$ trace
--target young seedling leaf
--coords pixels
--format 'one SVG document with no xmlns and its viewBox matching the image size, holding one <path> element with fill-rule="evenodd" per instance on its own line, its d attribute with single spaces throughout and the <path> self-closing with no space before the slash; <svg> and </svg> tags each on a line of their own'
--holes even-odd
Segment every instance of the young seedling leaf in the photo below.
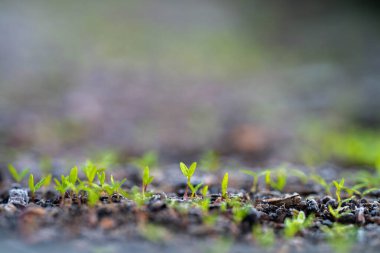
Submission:
<svg viewBox="0 0 380 253">
<path fill-rule="evenodd" d="M 227 196 L 228 180 L 228 173 L 225 173 L 224 177 L 223 178 L 221 186 L 222 194 L 223 198 L 226 198 Z"/>
<path fill-rule="evenodd" d="M 192 177 L 195 172 L 197 165 L 197 163 L 195 162 L 193 162 L 188 170 L 188 177 Z"/>
<path fill-rule="evenodd" d="M 71 170 L 69 176 L 69 182 L 73 184 L 75 184 L 78 178 L 78 170 L 77 166 L 74 166 Z"/>
<path fill-rule="evenodd" d="M 30 174 L 29 179 L 29 187 L 32 192 L 34 192 L 35 191 L 34 178 L 33 174 Z"/>
<path fill-rule="evenodd" d="M 189 173 L 189 170 L 187 166 L 182 162 L 180 162 L 180 168 L 182 172 L 185 177 L 188 177 Z"/>
</svg>

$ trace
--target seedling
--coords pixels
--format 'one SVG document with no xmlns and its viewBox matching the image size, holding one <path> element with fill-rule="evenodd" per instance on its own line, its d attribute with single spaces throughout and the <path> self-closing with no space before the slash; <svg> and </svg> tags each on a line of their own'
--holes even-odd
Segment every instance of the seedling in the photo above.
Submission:
<svg viewBox="0 0 380 253">
<path fill-rule="evenodd" d="M 55 184 L 55 188 L 61 195 L 61 203 L 60 205 L 62 206 L 64 202 L 65 195 L 68 185 L 68 181 L 62 174 L 61 177 L 61 183 L 58 179 L 54 178 Z"/>
<path fill-rule="evenodd" d="M 52 174 L 49 174 L 45 176 L 45 180 L 43 186 L 46 188 L 50 186 L 52 178 Z"/>
<path fill-rule="evenodd" d="M 31 194 L 31 199 L 33 203 L 35 196 L 35 192 L 40 189 L 43 185 L 45 180 L 47 179 L 44 177 L 36 184 L 35 185 L 34 178 L 33 174 L 30 174 L 29 179 L 29 187 Z"/>
<path fill-rule="evenodd" d="M 203 212 L 206 213 L 208 212 L 211 200 L 208 198 L 203 198 L 199 203 L 200 206 Z"/>
<path fill-rule="evenodd" d="M 191 198 L 194 198 L 196 194 L 196 193 L 200 188 L 203 184 L 204 183 L 199 183 L 198 185 L 194 186 L 190 183 L 188 185 L 192 193 L 191 194 Z"/>
<path fill-rule="evenodd" d="M 237 223 L 240 223 L 248 214 L 251 208 L 251 207 L 246 205 L 242 206 L 241 205 L 240 201 L 235 201 L 231 203 L 232 207 L 233 220 Z"/>
<path fill-rule="evenodd" d="M 71 198 L 73 198 L 73 193 L 76 197 L 78 202 L 78 206 L 82 205 L 81 204 L 81 199 L 79 194 L 81 190 L 85 189 L 85 187 L 84 183 L 80 181 L 79 185 L 75 185 L 77 184 L 71 182 L 70 179 L 67 179 L 67 189 L 71 190 Z"/>
<path fill-rule="evenodd" d="M 11 175 L 13 178 L 17 183 L 21 183 L 21 182 L 26 176 L 29 172 L 29 169 L 25 169 L 23 170 L 19 173 L 16 169 L 12 164 L 8 164 L 8 170 Z"/>
<path fill-rule="evenodd" d="M 106 170 L 104 169 L 98 169 L 95 164 L 94 165 L 91 161 L 87 161 L 85 167 L 84 166 L 83 171 L 87 179 L 87 185 L 91 187 L 92 185 L 93 187 L 93 182 L 97 173 Z"/>
<path fill-rule="evenodd" d="M 252 192 L 256 192 L 258 189 L 258 181 L 259 177 L 258 173 L 248 170 L 239 170 L 243 173 L 249 175 L 253 177 L 253 182 L 251 190 Z"/>
<path fill-rule="evenodd" d="M 277 190 L 283 190 L 284 186 L 285 187 L 287 179 L 287 175 L 285 169 L 283 168 L 281 168 L 276 171 L 275 170 L 276 179 L 278 180 L 272 180 L 272 182 L 270 182 L 271 187 Z"/>
<path fill-rule="evenodd" d="M 149 184 L 153 181 L 154 177 L 152 176 L 150 176 L 150 171 L 148 166 L 146 166 L 143 172 L 142 179 L 142 193 L 143 197 L 145 197 L 145 193 Z"/>
<path fill-rule="evenodd" d="M 225 173 L 224 177 L 223 177 L 221 185 L 222 197 L 225 199 L 227 199 L 228 195 L 227 193 L 228 183 L 228 173 Z"/>
<path fill-rule="evenodd" d="M 339 202 L 338 206 L 335 210 L 331 205 L 328 205 L 328 209 L 330 213 L 334 218 L 336 220 L 337 220 L 344 215 L 350 213 L 350 211 L 341 212 L 344 210 L 341 206 L 342 204 L 342 202 Z M 348 198 L 347 201 L 349 200 Z M 345 199 L 344 201 L 346 201 Z"/>
<path fill-rule="evenodd" d="M 206 185 L 202 188 L 202 192 L 200 193 L 202 193 L 202 197 L 205 198 L 207 197 L 208 189 L 208 185 Z"/>
<path fill-rule="evenodd" d="M 300 211 L 298 214 L 291 219 L 287 218 L 284 223 L 285 227 L 284 231 L 285 237 L 290 238 L 294 237 L 297 233 L 308 227 L 312 224 L 314 218 L 311 214 L 307 219 L 304 212 Z"/>
<path fill-rule="evenodd" d="M 271 172 L 270 170 L 266 170 L 260 173 L 260 174 L 265 176 L 265 180 L 266 188 L 267 191 L 270 191 L 271 181 Z"/>
<path fill-rule="evenodd" d="M 193 162 L 189 168 L 182 162 L 180 164 L 180 168 L 182 173 L 187 179 L 187 183 L 184 196 L 184 199 L 187 199 L 188 195 L 188 185 L 190 184 L 191 178 L 196 170 L 197 164 L 196 162 Z"/>
<path fill-rule="evenodd" d="M 76 165 L 75 167 L 73 167 L 70 171 L 69 175 L 68 180 L 70 183 L 75 185 L 78 179 L 78 169 Z"/>
<path fill-rule="evenodd" d="M 86 187 L 84 189 L 87 193 L 87 202 L 88 206 L 93 207 L 96 205 L 99 200 L 99 196 L 100 197 L 98 192 L 93 189 Z"/>
<path fill-rule="evenodd" d="M 125 183 L 126 179 L 126 178 L 120 181 L 115 181 L 113 175 L 111 175 L 110 178 L 111 183 L 110 185 L 106 185 L 105 187 L 107 190 L 108 195 L 111 195 L 115 193 L 117 194 L 117 198 L 119 198 L 119 194 L 124 194 L 122 189 L 121 186 Z"/>
<path fill-rule="evenodd" d="M 338 203 L 342 202 L 341 201 L 341 191 L 344 187 L 344 183 L 345 181 L 343 177 L 339 183 L 338 182 L 334 180 L 333 183 L 336 189 L 336 192 L 335 192 L 337 199 Z"/>
</svg>

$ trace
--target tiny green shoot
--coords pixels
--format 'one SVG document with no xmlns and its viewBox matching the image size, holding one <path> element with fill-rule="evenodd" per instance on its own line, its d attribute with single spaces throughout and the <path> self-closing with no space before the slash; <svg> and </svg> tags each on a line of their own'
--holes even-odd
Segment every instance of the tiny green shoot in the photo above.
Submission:
<svg viewBox="0 0 380 253">
<path fill-rule="evenodd" d="M 227 199 L 228 195 L 227 193 L 228 183 L 228 173 L 225 173 L 223 178 L 222 181 L 221 185 L 222 197 L 225 199 Z"/>
<path fill-rule="evenodd" d="M 256 192 L 258 189 L 258 184 L 259 174 L 255 172 L 248 170 L 239 170 L 243 173 L 253 177 L 253 182 L 251 190 L 251 192 Z"/>
<path fill-rule="evenodd" d="M 191 194 L 191 198 L 194 198 L 197 192 L 203 184 L 204 183 L 199 183 L 198 185 L 194 186 L 190 183 L 188 185 L 192 193 Z"/>
<path fill-rule="evenodd" d="M 150 176 L 150 171 L 148 166 L 146 166 L 143 172 L 142 179 L 142 194 L 145 198 L 145 193 L 149 184 L 151 184 L 154 178 L 153 176 Z"/>
<path fill-rule="evenodd" d="M 21 183 L 21 182 L 26 176 L 29 172 L 29 169 L 25 169 L 23 170 L 19 173 L 16 169 L 12 164 L 8 164 L 8 170 L 12 177 L 17 183 Z"/>
<path fill-rule="evenodd" d="M 285 227 L 284 231 L 285 237 L 290 238 L 294 237 L 297 233 L 308 227 L 312 224 L 314 217 L 313 215 L 310 215 L 307 219 L 304 212 L 300 211 L 298 214 L 291 219 L 287 218 L 284 223 Z"/>
<path fill-rule="evenodd" d="M 187 179 L 187 183 L 184 196 L 184 199 L 187 199 L 188 195 L 188 185 L 189 185 L 191 181 L 191 177 L 192 177 L 196 169 L 197 165 L 197 163 L 195 162 L 192 163 L 190 167 L 187 167 L 182 161 L 180 164 L 180 168 L 182 173 Z"/>
<path fill-rule="evenodd" d="M 34 201 L 35 196 L 35 192 L 41 188 L 43 186 L 44 182 L 46 179 L 44 176 L 40 181 L 35 184 L 34 178 L 33 174 L 30 174 L 29 179 L 29 187 L 31 194 L 32 201 Z"/>
<path fill-rule="evenodd" d="M 335 192 L 337 199 L 338 203 L 342 202 L 341 201 L 341 191 L 344 187 L 344 186 L 345 181 L 343 177 L 340 181 L 341 182 L 338 182 L 334 180 L 333 183 L 336 189 L 336 192 Z"/>
</svg>

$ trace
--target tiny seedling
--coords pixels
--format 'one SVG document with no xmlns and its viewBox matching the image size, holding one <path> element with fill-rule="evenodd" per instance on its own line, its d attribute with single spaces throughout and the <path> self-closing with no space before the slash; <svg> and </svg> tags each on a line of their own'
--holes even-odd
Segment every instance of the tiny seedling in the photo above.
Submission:
<svg viewBox="0 0 380 253">
<path fill-rule="evenodd" d="M 201 194 L 202 192 L 202 197 L 205 198 L 207 197 L 208 189 L 208 185 L 205 185 L 202 189 Z"/>
<path fill-rule="evenodd" d="M 227 193 L 228 183 L 228 173 L 225 173 L 223 178 L 222 181 L 221 185 L 222 197 L 225 199 L 227 199 L 228 195 Z"/>
<path fill-rule="evenodd" d="M 17 183 L 21 183 L 21 182 L 26 176 L 29 172 L 29 169 L 25 169 L 23 170 L 19 173 L 16 169 L 12 164 L 8 164 L 8 170 L 12 177 Z"/>
<path fill-rule="evenodd" d="M 68 178 L 67 183 L 67 189 L 71 190 L 70 191 L 71 198 L 73 198 L 73 195 L 76 196 L 78 204 L 78 206 L 81 206 L 81 198 L 79 194 L 81 190 L 85 189 L 85 187 L 84 183 L 80 181 L 80 183 L 78 185 L 70 182 Z"/>
<path fill-rule="evenodd" d="M 33 174 L 30 174 L 29 179 L 29 187 L 31 194 L 31 199 L 33 203 L 35 196 L 35 192 L 40 189 L 43 185 L 45 180 L 47 179 L 44 177 L 37 183 L 35 184 L 34 178 Z"/>
<path fill-rule="evenodd" d="M 77 166 L 74 166 L 70 171 L 69 175 L 68 180 L 70 183 L 75 185 L 78 179 L 78 170 Z"/>
<path fill-rule="evenodd" d="M 308 227 L 312 224 L 314 218 L 311 214 L 307 219 L 304 212 L 300 211 L 298 214 L 291 219 L 287 218 L 284 223 L 285 227 L 284 231 L 285 237 L 290 238 L 294 237 L 297 233 Z"/>
<path fill-rule="evenodd" d="M 278 180 L 272 180 L 271 184 L 270 182 L 271 187 L 277 190 L 283 190 L 284 186 L 285 187 L 287 180 L 287 176 L 285 168 L 282 168 L 282 167 L 275 171 L 276 179 Z"/>
<path fill-rule="evenodd" d="M 343 206 L 341 206 L 343 202 L 337 202 L 339 203 L 337 208 L 335 209 L 330 205 L 328 205 L 328 209 L 330 214 L 334 217 L 335 220 L 337 220 L 344 215 L 350 213 L 350 211 L 349 210 L 345 211 L 343 210 L 345 209 L 341 207 Z M 349 200 L 348 198 L 347 201 Z M 346 201 L 345 199 L 344 201 Z"/>
<path fill-rule="evenodd" d="M 201 208 L 204 213 L 208 213 L 210 205 L 211 200 L 208 198 L 202 198 L 204 199 L 200 200 L 199 204 Z"/>
<path fill-rule="evenodd" d="M 143 197 L 145 197 L 145 193 L 149 184 L 151 184 L 154 178 L 153 176 L 150 176 L 150 171 L 148 166 L 146 166 L 143 172 L 142 179 L 142 193 Z"/>
<path fill-rule="evenodd" d="M 192 193 L 191 194 L 191 198 L 194 198 L 197 192 L 203 184 L 204 183 L 199 183 L 198 185 L 194 186 L 190 183 L 188 185 Z"/>
<path fill-rule="evenodd" d="M 106 185 L 104 186 L 109 196 L 110 196 L 115 193 L 117 194 L 117 198 L 119 198 L 119 194 L 124 194 L 124 193 L 121 187 L 126 182 L 126 178 L 120 181 L 115 181 L 113 175 L 111 175 L 110 178 L 110 185 Z"/>
<path fill-rule="evenodd" d="M 333 183 L 336 189 L 336 192 L 335 192 L 337 199 L 338 203 L 342 202 L 341 201 L 341 192 L 344 187 L 344 186 L 345 181 L 343 177 L 340 181 L 341 182 L 338 182 L 334 180 Z"/>
<path fill-rule="evenodd" d="M 264 175 L 265 176 L 265 180 L 266 190 L 269 191 L 270 191 L 271 181 L 271 172 L 270 170 L 266 170 L 262 172 L 261 171 L 260 175 Z"/>
<path fill-rule="evenodd" d="M 57 180 L 59 179 L 54 178 L 55 185 L 55 189 L 61 194 L 61 203 L 60 205 L 62 206 L 64 202 L 65 194 L 68 187 L 68 181 L 62 174 L 61 176 L 61 181 Z"/>
<path fill-rule="evenodd" d="M 251 209 L 251 207 L 247 205 L 241 205 L 240 201 L 236 201 L 229 204 L 233 205 L 232 206 L 232 208 L 233 220 L 237 223 L 239 223 L 247 216 Z"/>
<path fill-rule="evenodd" d="M 91 187 L 94 183 L 93 184 L 96 174 L 97 176 L 97 173 L 106 170 L 104 169 L 98 169 L 95 164 L 94 165 L 91 161 L 87 161 L 85 167 L 84 166 L 83 171 L 87 179 L 87 185 Z"/>
<path fill-rule="evenodd" d="M 46 188 L 50 186 L 52 178 L 52 174 L 49 174 L 45 176 L 45 180 L 43 186 Z"/>
<path fill-rule="evenodd" d="M 197 163 L 195 162 L 192 163 L 190 167 L 187 167 L 182 161 L 180 164 L 180 168 L 182 173 L 187 179 L 187 183 L 184 196 L 184 199 L 187 199 L 188 195 L 188 185 L 189 185 L 191 181 L 191 177 L 192 177 L 196 169 L 197 165 Z"/>
<path fill-rule="evenodd" d="M 255 172 L 248 170 L 239 170 L 243 173 L 253 177 L 253 182 L 252 186 L 251 191 L 254 192 L 258 191 L 258 184 L 259 174 Z"/>
<path fill-rule="evenodd" d="M 98 202 L 100 197 L 99 192 L 95 190 L 88 187 L 87 187 L 82 188 L 87 192 L 87 203 L 89 207 L 94 207 L 97 203 Z"/>
</svg>

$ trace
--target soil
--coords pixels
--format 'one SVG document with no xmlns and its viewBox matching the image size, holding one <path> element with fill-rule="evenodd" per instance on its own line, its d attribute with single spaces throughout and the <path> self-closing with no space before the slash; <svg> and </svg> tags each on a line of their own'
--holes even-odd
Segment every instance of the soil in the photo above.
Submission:
<svg viewBox="0 0 380 253">
<path fill-rule="evenodd" d="M 87 196 L 83 193 L 80 206 L 77 197 L 72 198 L 66 193 L 63 206 L 61 196 L 51 188 L 37 193 L 33 201 L 30 197 L 26 204 L 18 198 L 23 198 L 19 191 L 15 203 L 14 189 L 23 190 L 4 181 L 0 198 L 0 219 L 1 243 L 3 251 L 32 252 L 60 252 L 69 250 L 77 252 L 119 251 L 192 252 L 260 252 L 264 250 L 272 252 L 325 252 L 330 250 L 326 236 L 323 232 L 323 227 L 332 227 L 334 223 L 351 224 L 357 228 L 356 241 L 353 250 L 362 250 L 375 253 L 380 245 L 380 206 L 379 195 L 376 191 L 364 198 L 357 196 L 341 205 L 342 209 L 340 217 L 334 218 L 329 211 L 329 207 L 338 208 L 338 201 L 331 196 L 327 196 L 319 186 L 311 183 L 304 184 L 296 178 L 288 178 L 288 183 L 283 191 L 265 190 L 263 182 L 259 182 L 259 192 L 250 192 L 251 179 L 238 172 L 230 174 L 230 182 L 228 190 L 228 199 L 247 205 L 248 211 L 239 221 L 235 219 L 231 202 L 225 205 L 226 201 L 220 194 L 220 186 L 222 171 L 211 174 L 197 171 L 198 177 L 193 180 L 205 182 L 209 185 L 210 204 L 207 213 L 193 204 L 202 198 L 199 193 L 194 199 L 184 199 L 185 182 L 176 166 L 169 166 L 166 170 L 154 170 L 155 178 L 153 186 L 149 186 L 151 194 L 142 205 L 115 193 L 111 198 L 102 197 L 96 206 L 90 207 L 86 204 Z M 286 218 L 291 218 L 302 210 L 307 216 L 314 215 L 314 220 L 311 226 L 301 230 L 291 239 L 284 237 L 284 223 Z M 257 225 L 275 230 L 275 242 L 270 248 L 263 248 L 252 235 L 252 229 Z M 140 185 L 141 179 L 134 169 L 129 168 L 115 173 L 129 179 L 125 184 L 125 190 L 130 191 L 133 185 Z"/>
</svg>

